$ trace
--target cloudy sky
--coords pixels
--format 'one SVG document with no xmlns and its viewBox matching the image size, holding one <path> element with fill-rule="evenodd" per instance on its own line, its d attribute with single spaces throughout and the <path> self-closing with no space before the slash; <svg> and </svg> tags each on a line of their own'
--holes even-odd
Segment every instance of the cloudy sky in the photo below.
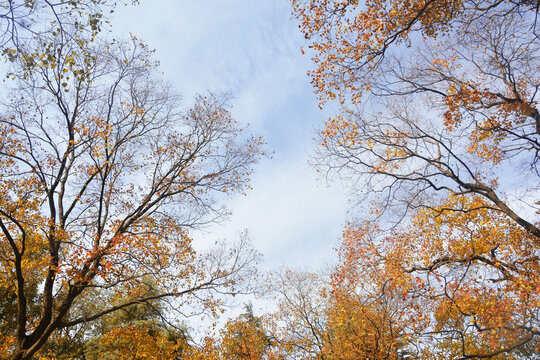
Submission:
<svg viewBox="0 0 540 360">
<path fill-rule="evenodd" d="M 253 133 L 264 137 L 273 156 L 264 160 L 257 166 L 252 183 L 253 189 L 247 196 L 234 199 L 228 204 L 233 213 L 228 223 L 210 228 L 195 236 L 200 242 L 235 236 L 246 228 L 257 249 L 264 254 L 265 261 L 263 266 L 268 269 L 285 266 L 296 268 L 309 267 L 314 270 L 333 260 L 341 229 L 346 219 L 346 202 L 343 190 L 336 186 L 330 187 L 323 181 L 318 181 L 315 171 L 307 163 L 314 146 L 316 130 L 329 114 L 319 109 L 306 73 L 311 64 L 309 56 L 300 54 L 305 42 L 295 22 L 291 19 L 289 2 L 285 0 L 214 0 L 205 2 L 182 0 L 141 0 L 141 5 L 124 7 L 117 11 L 113 24 L 115 33 L 126 35 L 132 33 L 154 48 L 164 74 L 183 95 L 186 107 L 195 93 L 230 91 L 233 96 L 233 115 L 239 122 L 249 124 Z"/>
</svg>

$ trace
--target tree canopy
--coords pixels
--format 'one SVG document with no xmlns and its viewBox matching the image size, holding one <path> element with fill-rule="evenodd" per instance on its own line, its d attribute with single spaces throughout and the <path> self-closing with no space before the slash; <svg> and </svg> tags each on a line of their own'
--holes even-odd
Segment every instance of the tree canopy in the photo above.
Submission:
<svg viewBox="0 0 540 360">
<path fill-rule="evenodd" d="M 315 68 L 309 73 L 322 104 L 335 99 L 340 104 L 340 113 L 328 120 L 321 133 L 317 164 L 322 170 L 352 179 L 356 197 L 363 209 L 369 208 L 370 217 L 351 224 L 344 233 L 343 243 L 345 288 L 380 317 L 389 312 L 380 307 L 388 304 L 409 309 L 397 316 L 375 321 L 381 341 L 394 326 L 386 346 L 399 344 L 416 357 L 457 359 L 526 356 L 538 351 L 539 297 L 537 284 L 540 237 L 538 213 L 538 160 L 540 119 L 537 107 L 539 83 L 538 3 L 524 1 L 323 1 L 292 1 L 295 13 L 312 51 Z M 366 273 L 376 274 L 363 282 L 358 282 Z M 366 312 L 365 319 L 374 318 Z"/>
<path fill-rule="evenodd" d="M 179 95 L 159 72 L 154 52 L 134 35 L 128 40 L 111 39 L 104 29 L 115 6 L 138 1 L 78 0 L 74 1 L 14 0 L 0 4 L 0 46 L 9 70 L 5 84 L 6 96 L 0 103 L 0 359 L 245 359 L 256 360 L 309 359 L 330 360 L 375 359 L 536 359 L 540 350 L 540 206 L 539 191 L 540 115 L 538 108 L 540 49 L 538 0 L 365 0 L 290 0 L 314 64 L 309 74 L 321 107 L 335 104 L 337 112 L 322 125 L 313 162 L 327 178 L 348 182 L 355 207 L 342 233 L 335 263 L 324 273 L 284 270 L 268 275 L 265 285 L 253 282 L 260 257 L 244 232 L 236 243 L 220 243 L 206 253 L 195 252 L 191 231 L 225 218 L 228 195 L 246 192 L 255 163 L 264 155 L 264 140 L 250 135 L 231 115 L 230 95 L 210 93 L 196 96 L 191 106 L 182 106 Z M 181 321 L 186 314 L 204 312 L 218 316 L 225 297 L 255 290 L 273 295 L 275 309 L 259 315 L 252 307 L 195 339 L 190 327 Z"/>
<path fill-rule="evenodd" d="M 186 110 L 180 107 L 179 97 L 167 82 L 161 79 L 151 49 L 134 37 L 129 41 L 109 41 L 94 26 L 85 34 L 77 21 L 89 10 L 103 11 L 105 3 L 90 1 L 58 2 L 9 2 L 2 4 L 6 11 L 3 20 L 12 22 L 7 28 L 5 44 L 15 44 L 15 48 L 4 47 L 10 63 L 10 96 L 1 104 L 0 129 L 0 262 L 2 298 L 2 352 L 15 359 L 30 359 L 59 331 L 78 332 L 89 322 L 136 304 L 154 304 L 167 298 L 172 310 L 193 299 L 212 311 L 221 303 L 213 293 L 239 293 L 253 273 L 258 256 L 245 237 L 235 245 L 223 246 L 205 255 L 194 253 L 189 230 L 220 219 L 226 213 L 221 203 L 227 193 L 246 189 L 253 165 L 261 155 L 262 139 L 246 135 L 230 114 L 227 96 L 209 94 L 196 97 L 193 106 Z M 40 32 L 22 23 L 43 13 L 54 18 L 41 21 L 52 27 Z M 24 29 L 29 36 L 19 35 Z"/>
</svg>

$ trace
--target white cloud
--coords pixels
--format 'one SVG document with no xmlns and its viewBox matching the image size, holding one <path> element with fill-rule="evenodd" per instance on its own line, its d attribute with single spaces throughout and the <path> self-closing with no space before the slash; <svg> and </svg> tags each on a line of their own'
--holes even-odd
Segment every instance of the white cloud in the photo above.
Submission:
<svg viewBox="0 0 540 360">
<path fill-rule="evenodd" d="M 226 237 L 232 238 L 243 229 L 247 229 L 257 249 L 265 255 L 265 268 L 275 268 L 279 266 L 321 266 L 335 258 L 335 249 L 346 214 L 346 198 L 342 189 L 328 187 L 317 179 L 312 169 L 307 165 L 305 156 L 293 156 L 289 158 L 268 162 L 257 170 L 253 183 L 254 188 L 247 196 L 235 199 L 231 204 L 233 215 L 230 222 L 224 226 L 215 226 L 211 234 L 204 234 L 210 240 Z"/>
<path fill-rule="evenodd" d="M 216 0 L 209 2 L 200 2 L 169 0 L 141 0 L 141 6 L 121 9 L 113 26 L 118 33 L 132 32 L 156 49 L 164 74 L 186 97 L 186 106 L 193 94 L 207 90 L 232 91 L 234 97 L 233 114 L 241 123 L 250 123 L 253 131 L 266 137 L 270 151 L 276 151 L 273 160 L 264 160 L 256 169 L 252 184 L 254 189 L 246 197 L 234 198 L 230 204 L 233 215 L 229 224 L 213 227 L 206 232 L 197 234 L 198 239 L 205 243 L 226 237 L 233 237 L 247 227 L 256 246 L 266 257 L 266 267 L 281 265 L 296 267 L 306 265 L 318 267 L 336 256 L 334 251 L 346 214 L 346 200 L 341 189 L 331 189 L 316 181 L 314 170 L 307 165 L 308 153 L 313 146 L 313 128 L 323 120 L 324 115 L 318 108 L 306 71 L 311 64 L 309 58 L 299 53 L 304 41 L 295 23 L 290 21 L 290 3 L 285 0 Z"/>
</svg>

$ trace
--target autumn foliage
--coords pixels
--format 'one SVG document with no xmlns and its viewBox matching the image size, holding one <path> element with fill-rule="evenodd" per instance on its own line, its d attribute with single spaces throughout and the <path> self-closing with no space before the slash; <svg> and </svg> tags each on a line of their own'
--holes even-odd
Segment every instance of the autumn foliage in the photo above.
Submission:
<svg viewBox="0 0 540 360">
<path fill-rule="evenodd" d="M 434 359 L 503 358 L 525 358 L 538 352 L 540 230 L 538 226 L 538 161 L 540 118 L 537 108 L 539 43 L 537 23 L 538 3 L 526 1 L 301 1 L 292 0 L 294 13 L 309 44 L 315 67 L 310 73 L 315 90 L 323 104 L 336 99 L 340 105 L 340 113 L 327 121 L 321 133 L 318 166 L 329 173 L 352 180 L 356 197 L 372 217 L 351 224 L 344 232 L 337 275 L 333 282 L 334 305 L 347 307 L 340 319 L 338 310 L 328 324 L 352 331 L 339 339 L 349 340 L 362 333 L 358 340 L 343 343 L 348 352 L 343 358 L 361 358 L 360 349 L 376 357 L 375 350 L 386 350 L 386 356 Z M 357 315 L 363 322 L 352 323 Z"/>
<path fill-rule="evenodd" d="M 394 319 L 401 327 L 393 333 L 409 353 L 414 353 L 422 358 L 452 358 L 484 356 L 489 357 L 511 351 L 531 341 L 538 335 L 539 317 L 538 258 L 535 253 L 536 239 L 506 217 L 488 209 L 467 211 L 483 202 L 479 197 L 470 201 L 462 199 L 450 199 L 444 206 L 457 205 L 463 208 L 463 212 L 449 211 L 436 212 L 432 209 L 420 211 L 415 217 L 411 225 L 388 234 L 373 230 L 366 233 L 364 228 L 352 227 L 345 232 L 342 251 L 348 255 L 339 274 L 360 273 L 377 273 L 381 281 L 369 281 L 373 293 L 372 298 L 385 303 L 393 303 Z M 534 342 L 524 352 L 533 353 L 538 350 L 538 343 Z M 355 286 L 361 297 L 370 293 L 363 286 Z M 393 313 L 379 310 L 379 314 Z M 427 349 L 420 344 L 431 344 Z"/>
<path fill-rule="evenodd" d="M 309 73 L 321 106 L 334 101 L 340 110 L 322 126 L 314 164 L 330 178 L 337 176 L 349 182 L 355 205 L 337 251 L 339 260 L 324 274 L 282 271 L 268 281 L 277 299 L 275 312 L 258 316 L 249 306 L 244 313 L 225 322 L 222 328 L 195 339 L 179 319 L 190 312 L 219 315 L 224 296 L 251 291 L 258 257 L 246 237 L 203 254 L 195 251 L 190 230 L 222 219 L 227 213 L 222 204 L 230 194 L 246 192 L 253 166 L 262 155 L 263 139 L 248 135 L 232 117 L 228 95 L 210 94 L 196 96 L 190 107 L 181 106 L 179 97 L 158 72 L 153 53 L 141 40 L 111 41 L 100 31 L 107 23 L 106 10 L 114 9 L 116 1 L 5 1 L 0 7 L 2 56 L 10 67 L 6 81 L 10 93 L 0 107 L 0 359 L 128 359 L 245 360 L 310 359 L 328 360 L 377 359 L 533 359 L 540 351 L 540 208 L 539 191 L 540 115 L 538 108 L 540 47 L 538 2 L 526 0 L 364 0 L 290 0 L 315 66 Z"/>
<path fill-rule="evenodd" d="M 231 116 L 227 96 L 210 94 L 197 96 L 191 109 L 180 108 L 178 96 L 157 73 L 152 51 L 134 37 L 129 41 L 107 41 L 99 36 L 99 28 L 81 31 L 79 21 L 85 10 L 101 10 L 97 2 L 27 2 L 9 3 L 14 15 L 26 11 L 36 15 L 56 14 L 50 21 L 51 29 L 19 38 L 13 32 L 4 53 L 10 63 L 10 94 L 0 110 L 0 288 L 2 294 L 0 355 L 4 358 L 25 359 L 48 355 L 55 345 L 82 332 L 88 339 L 94 332 L 89 323 L 139 304 L 157 305 L 167 298 L 168 314 L 182 311 L 188 302 L 194 312 L 204 309 L 214 313 L 223 300 L 213 295 L 237 293 L 252 276 L 258 257 L 244 236 L 236 245 L 222 245 L 206 254 L 196 254 L 189 231 L 204 224 L 220 220 L 226 212 L 222 204 L 228 193 L 245 191 L 254 164 L 261 155 L 262 140 L 245 134 Z M 113 347 L 121 358 L 129 357 L 129 342 L 137 341 L 134 358 L 147 358 L 138 353 L 151 353 L 163 348 L 173 351 L 162 335 L 151 336 L 145 327 L 110 328 L 100 341 L 103 347 Z M 90 20 L 97 15 L 89 11 Z"/>
</svg>

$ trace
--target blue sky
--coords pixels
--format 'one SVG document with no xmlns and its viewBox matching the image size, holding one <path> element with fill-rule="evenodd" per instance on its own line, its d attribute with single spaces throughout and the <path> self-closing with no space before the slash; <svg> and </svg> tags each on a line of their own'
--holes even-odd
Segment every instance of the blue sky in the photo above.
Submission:
<svg viewBox="0 0 540 360">
<path fill-rule="evenodd" d="M 224 238 L 234 239 L 241 230 L 247 229 L 257 249 L 263 253 L 265 260 L 263 267 L 267 269 L 284 267 L 317 269 L 332 261 L 346 215 L 347 204 L 343 189 L 335 185 L 330 187 L 323 181 L 317 181 L 315 170 L 306 164 L 315 145 L 316 130 L 329 114 L 319 109 L 306 72 L 312 64 L 309 56 L 301 54 L 300 48 L 306 44 L 296 24 L 291 18 L 289 1 L 283 0 L 214 0 L 205 2 L 172 0 L 141 0 L 141 5 L 124 7 L 117 10 L 113 23 L 114 32 L 127 37 L 130 32 L 155 49 L 164 75 L 184 97 L 185 106 L 189 106 L 192 96 L 198 93 L 228 91 L 233 95 L 233 115 L 241 123 L 249 124 L 253 133 L 264 137 L 273 156 L 258 165 L 252 179 L 253 190 L 244 197 L 237 197 L 228 203 L 233 214 L 229 222 L 211 227 L 194 235 L 201 244 Z"/>
</svg>

